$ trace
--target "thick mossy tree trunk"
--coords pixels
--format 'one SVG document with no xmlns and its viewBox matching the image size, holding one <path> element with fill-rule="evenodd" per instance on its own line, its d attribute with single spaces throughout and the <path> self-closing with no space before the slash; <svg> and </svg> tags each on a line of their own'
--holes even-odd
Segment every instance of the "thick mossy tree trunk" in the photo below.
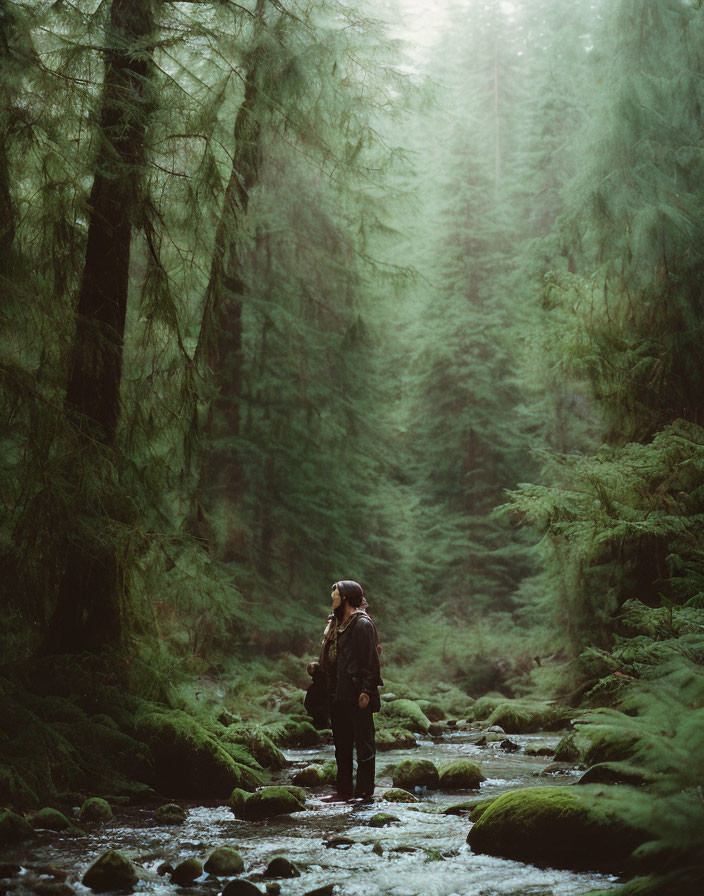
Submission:
<svg viewBox="0 0 704 896">
<path fill-rule="evenodd" d="M 236 441 L 240 435 L 240 409 L 242 390 L 242 303 L 245 290 L 241 246 L 243 225 L 247 212 L 250 192 L 258 177 L 260 124 L 258 113 L 260 86 L 265 60 L 262 44 L 266 0 L 258 0 L 254 14 L 256 18 L 251 52 L 245 80 L 245 94 L 234 124 L 234 153 L 221 216 L 216 230 L 214 250 L 205 299 L 201 331 L 196 360 L 204 360 L 215 397 L 209 407 L 203 434 L 205 449 L 201 455 L 199 481 L 193 503 L 190 529 L 225 561 L 236 559 L 242 552 L 242 534 L 235 514 L 243 489 L 241 466 L 237 452 L 230 448 L 218 449 L 213 446 L 216 440 Z M 207 521 L 213 510 L 213 499 L 216 494 L 224 509 L 225 531 L 217 540 Z"/>
<path fill-rule="evenodd" d="M 144 144 L 150 97 L 149 83 L 154 27 L 154 0 L 112 0 L 106 39 L 106 61 L 99 123 L 96 133 L 97 146 L 94 179 L 89 201 L 89 219 L 86 254 L 76 315 L 76 327 L 69 360 L 69 373 L 65 404 L 66 413 L 76 429 L 80 451 L 70 475 L 79 478 L 101 468 L 101 455 L 114 444 L 120 409 L 120 386 L 132 227 L 141 205 L 141 183 L 144 166 Z M 114 546 L 106 535 L 106 519 L 96 519 L 96 529 L 103 532 L 95 538 L 86 538 L 85 532 L 66 532 L 65 571 L 60 585 L 46 648 L 54 652 L 77 652 L 119 645 L 123 635 L 124 596 Z"/>
</svg>

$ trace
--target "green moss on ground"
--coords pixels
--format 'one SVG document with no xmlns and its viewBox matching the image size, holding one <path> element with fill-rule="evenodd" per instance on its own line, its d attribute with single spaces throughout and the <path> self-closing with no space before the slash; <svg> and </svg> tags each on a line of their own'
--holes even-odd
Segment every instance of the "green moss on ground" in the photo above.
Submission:
<svg viewBox="0 0 704 896">
<path fill-rule="evenodd" d="M 467 841 L 475 851 L 537 865 L 579 870 L 619 872 L 628 866 L 631 854 L 636 847 L 648 839 L 647 833 L 632 826 L 612 808 L 608 808 L 590 792 L 570 787 L 551 787 L 515 791 L 502 795 L 492 802 L 470 830 Z"/>
<path fill-rule="evenodd" d="M 166 711 L 155 705 L 145 705 L 138 714 L 135 723 L 136 735 L 149 746 L 153 759 L 153 764 L 150 782 L 158 792 L 186 797 L 222 797 L 229 794 L 236 787 L 252 791 L 263 782 L 263 774 L 234 760 L 225 748 L 211 732 L 185 712 L 176 710 Z"/>
</svg>

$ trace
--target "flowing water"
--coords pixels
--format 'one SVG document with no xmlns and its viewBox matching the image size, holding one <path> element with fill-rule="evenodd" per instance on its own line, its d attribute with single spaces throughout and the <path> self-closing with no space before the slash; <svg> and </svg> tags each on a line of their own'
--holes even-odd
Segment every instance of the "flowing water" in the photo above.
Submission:
<svg viewBox="0 0 704 896">
<path fill-rule="evenodd" d="M 109 847 L 120 850 L 144 869 L 135 893 L 156 896 L 170 894 L 216 896 L 228 881 L 204 876 L 188 887 L 177 887 L 155 871 L 164 860 L 174 864 L 193 855 L 203 862 L 213 848 L 224 844 L 236 847 L 245 860 L 245 876 L 265 892 L 264 869 L 273 855 L 285 855 L 301 868 L 301 877 L 280 881 L 281 896 L 301 896 L 321 886 L 335 884 L 338 896 L 553 896 L 573 896 L 614 886 L 617 879 L 601 875 L 544 869 L 473 853 L 465 841 L 471 824 L 466 817 L 442 814 L 446 806 L 477 796 L 477 792 L 418 792 L 418 804 L 386 803 L 380 796 L 392 783 L 388 765 L 409 758 L 429 758 L 439 766 L 458 757 L 477 761 L 486 777 L 478 796 L 488 796 L 519 788 L 574 781 L 574 776 L 544 777 L 539 774 L 551 763 L 549 759 L 502 751 L 496 743 L 481 747 L 474 745 L 468 732 L 453 732 L 437 741 L 421 740 L 417 749 L 377 754 L 377 801 L 372 805 L 327 804 L 320 801 L 327 789 L 310 789 L 306 811 L 255 823 L 236 819 L 226 806 L 180 804 L 189 809 L 187 821 L 179 827 L 158 826 L 153 821 L 154 807 L 132 807 L 117 811 L 115 819 L 82 837 L 47 832 L 32 846 L 0 855 L 0 861 L 16 861 L 25 866 L 51 865 L 68 872 L 67 883 L 81 896 L 91 892 L 79 883 L 87 867 Z M 294 766 L 280 775 L 284 783 L 297 768 L 333 757 L 331 745 L 313 749 L 294 749 L 285 753 Z M 7 891 L 21 896 L 37 892 L 37 872 L 24 870 Z M 517 735 L 510 738 L 523 747 L 532 743 L 554 746 L 559 738 L 553 735 Z M 367 820 L 379 810 L 396 815 L 398 822 L 383 828 L 368 827 Z"/>
</svg>

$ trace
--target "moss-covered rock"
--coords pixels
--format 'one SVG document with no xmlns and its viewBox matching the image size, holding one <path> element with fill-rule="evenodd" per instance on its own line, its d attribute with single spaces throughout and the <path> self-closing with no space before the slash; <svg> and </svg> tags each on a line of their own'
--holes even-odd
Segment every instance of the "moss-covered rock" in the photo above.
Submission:
<svg viewBox="0 0 704 896">
<path fill-rule="evenodd" d="M 223 846 L 217 848 L 211 853 L 204 866 L 205 872 L 217 876 L 228 876 L 242 873 L 244 870 L 244 862 L 241 855 L 232 847 Z"/>
<path fill-rule="evenodd" d="M 381 812 L 375 814 L 369 818 L 367 823 L 369 827 L 378 828 L 401 822 L 398 817 L 388 813 Z"/>
<path fill-rule="evenodd" d="M 588 746 L 583 750 L 582 761 L 587 767 L 601 763 L 623 762 L 632 758 L 641 745 L 641 738 L 636 734 L 629 731 L 620 731 L 610 728 L 603 728 L 588 726 L 583 726 L 579 733 L 588 740 Z"/>
<path fill-rule="evenodd" d="M 409 730 L 397 728 L 377 730 L 375 738 L 376 749 L 381 752 L 397 749 L 408 749 L 417 747 L 417 742 L 414 736 Z"/>
<path fill-rule="evenodd" d="M 410 790 L 417 786 L 422 787 L 437 788 L 439 783 L 439 774 L 435 765 L 429 760 L 419 760 L 409 759 L 403 761 L 394 767 L 393 776 L 393 784 L 395 788 Z"/>
<path fill-rule="evenodd" d="M 476 721 L 483 721 L 489 718 L 499 704 L 505 703 L 507 698 L 502 695 L 485 695 L 474 702 L 468 711 L 467 718 Z"/>
<path fill-rule="evenodd" d="M 302 787 L 314 787 L 324 784 L 320 767 L 311 765 L 297 771 L 293 774 L 291 779 L 293 784 Z"/>
<path fill-rule="evenodd" d="M 302 788 L 287 786 L 275 786 L 264 788 L 243 798 L 243 791 L 234 791 L 229 800 L 229 805 L 237 817 L 249 820 L 259 820 L 273 816 L 298 812 L 304 810 L 306 797 L 305 792 Z"/>
<path fill-rule="evenodd" d="M 337 778 L 337 762 L 334 760 L 328 760 L 320 769 L 321 780 L 323 784 L 330 784 L 335 782 Z"/>
<path fill-rule="evenodd" d="M 0 812 L 0 846 L 7 844 L 20 842 L 34 838 L 36 835 L 34 830 L 30 824 L 22 817 L 13 812 L 7 810 Z"/>
<path fill-rule="evenodd" d="M 286 768 L 289 764 L 284 755 L 274 742 L 271 737 L 259 728 L 240 725 L 231 725 L 226 728 L 224 738 L 227 742 L 240 744 L 248 750 L 260 766 L 273 770 L 280 770 Z"/>
<path fill-rule="evenodd" d="M 45 807 L 31 816 L 30 823 L 35 830 L 41 829 L 45 830 L 62 831 L 70 831 L 77 832 L 78 830 L 64 814 L 54 808 Z"/>
<path fill-rule="evenodd" d="M 282 856 L 277 856 L 270 860 L 264 873 L 264 876 L 270 878 L 291 878 L 300 876 L 300 871 L 295 864 L 288 859 Z"/>
<path fill-rule="evenodd" d="M 448 764 L 439 770 L 439 787 L 444 790 L 471 789 L 478 789 L 482 781 L 486 780 L 479 767 L 475 763 L 462 759 L 458 759 Z"/>
<path fill-rule="evenodd" d="M 439 722 L 445 720 L 447 717 L 445 709 L 438 703 L 427 700 L 418 700 L 417 703 L 419 707 L 430 722 Z"/>
<path fill-rule="evenodd" d="M 388 802 L 403 803 L 415 803 L 419 802 L 418 798 L 415 795 L 404 789 L 398 788 L 393 788 L 385 791 L 382 795 L 382 799 Z"/>
<path fill-rule="evenodd" d="M 149 746 L 153 759 L 151 782 L 157 791 L 187 797 L 220 797 L 229 794 L 235 786 L 251 791 L 262 783 L 263 777 L 252 769 L 235 761 L 213 735 L 188 714 L 181 711 L 162 712 L 158 707 L 148 706 L 138 713 L 136 721 L 136 735 Z"/>
<path fill-rule="evenodd" d="M 442 736 L 448 729 L 447 723 L 443 721 L 444 722 L 431 722 L 429 729 L 429 734 L 433 737 L 437 738 Z"/>
<path fill-rule="evenodd" d="M 582 746 L 578 741 L 578 735 L 574 732 L 570 732 L 561 739 L 556 748 L 554 754 L 554 759 L 556 762 L 579 763 L 582 755 Z M 584 741 L 584 748 L 588 747 L 588 741 Z"/>
<path fill-rule="evenodd" d="M 235 879 L 227 884 L 221 896 L 262 896 L 262 891 L 253 883 L 245 879 Z"/>
<path fill-rule="evenodd" d="M 325 741 L 323 734 L 310 723 L 306 721 L 288 721 L 285 726 L 279 741 L 282 744 L 289 747 L 307 747 L 316 746 Z"/>
<path fill-rule="evenodd" d="M 183 824 L 187 817 L 187 811 L 177 804 L 173 803 L 169 803 L 158 808 L 154 814 L 155 819 L 161 824 L 172 825 L 176 825 Z"/>
<path fill-rule="evenodd" d="M 87 870 L 82 880 L 82 884 L 95 892 L 124 891 L 131 891 L 139 880 L 134 866 L 126 857 L 114 850 L 108 850 Z"/>
<path fill-rule="evenodd" d="M 111 806 L 106 800 L 97 797 L 93 797 L 84 801 L 80 809 L 79 817 L 82 822 L 105 822 L 111 819 L 113 815 Z"/>
<path fill-rule="evenodd" d="M 641 786 L 652 783 L 656 780 L 657 776 L 646 770 L 627 762 L 613 762 L 611 763 L 600 763 L 589 768 L 582 776 L 577 783 L 581 785 L 594 784 L 626 784 L 636 786 Z"/>
<path fill-rule="evenodd" d="M 648 837 L 645 833 L 634 828 L 591 794 L 569 787 L 551 787 L 515 791 L 501 795 L 491 803 L 470 830 L 467 840 L 473 850 L 536 865 L 581 870 L 621 871 L 626 865 L 633 850 Z"/>
<path fill-rule="evenodd" d="M 188 886 L 203 874 L 203 866 L 199 860 L 193 856 L 181 862 L 176 866 L 171 874 L 171 881 L 179 886 Z"/>
<path fill-rule="evenodd" d="M 548 757 L 553 757 L 555 754 L 555 749 L 545 744 L 528 744 L 525 748 L 525 752 L 527 756 Z"/>
<path fill-rule="evenodd" d="M 414 732 L 423 733 L 429 733 L 430 720 L 415 701 L 406 699 L 398 699 L 391 702 L 383 704 L 379 716 L 380 722 L 388 721 L 390 723 Z"/>
<path fill-rule="evenodd" d="M 544 703 L 515 701 L 507 701 L 497 705 L 491 713 L 488 720 L 490 726 L 499 726 L 507 733 L 529 733 L 542 730 L 559 730 L 567 726 L 574 711 L 568 707 Z"/>
</svg>

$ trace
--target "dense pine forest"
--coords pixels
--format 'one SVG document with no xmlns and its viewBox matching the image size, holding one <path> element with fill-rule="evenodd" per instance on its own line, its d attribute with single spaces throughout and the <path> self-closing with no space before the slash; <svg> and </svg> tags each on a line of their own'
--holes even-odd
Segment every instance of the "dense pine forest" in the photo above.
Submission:
<svg viewBox="0 0 704 896">
<path fill-rule="evenodd" d="M 704 873 L 704 13 L 699 0 L 446 0 L 435 5 L 406 0 L 0 0 L 0 207 L 1 621 L 0 849 L 35 835 L 37 811 L 64 813 L 94 797 L 129 807 L 160 799 L 239 801 L 230 792 L 255 792 L 287 765 L 283 751 L 322 743 L 303 708 L 307 662 L 318 654 L 333 581 L 360 581 L 380 633 L 386 694 L 377 721 L 377 749 L 399 746 L 457 719 L 508 735 L 560 730 L 556 762 L 585 771 L 584 782 L 544 788 L 582 853 L 565 859 L 546 804 L 511 815 L 506 796 L 472 816 L 471 849 L 538 866 L 606 870 L 623 895 L 699 893 Z M 589 817 L 582 829 L 572 816 L 573 794 Z M 621 834 L 628 845 L 611 863 L 604 858 Z"/>
</svg>

